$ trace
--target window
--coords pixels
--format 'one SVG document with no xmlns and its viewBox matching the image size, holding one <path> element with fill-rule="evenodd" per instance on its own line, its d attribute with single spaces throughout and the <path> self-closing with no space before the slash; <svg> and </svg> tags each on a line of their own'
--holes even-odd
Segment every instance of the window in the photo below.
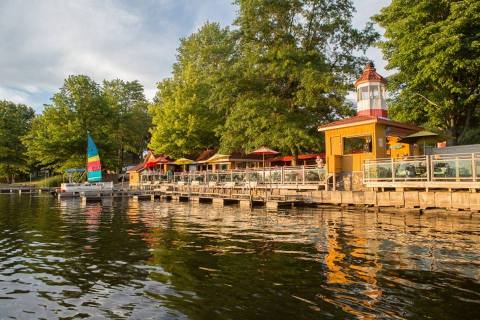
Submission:
<svg viewBox="0 0 480 320">
<path fill-rule="evenodd" d="M 379 98 L 380 94 L 380 93 L 377 86 L 373 87 L 372 88 L 372 98 L 377 99 L 375 98 Z"/>
<path fill-rule="evenodd" d="M 361 87 L 359 90 L 360 101 L 361 100 L 365 100 L 369 99 L 368 87 Z"/>
<path fill-rule="evenodd" d="M 371 136 L 360 136 L 358 137 L 353 137 L 343 138 L 343 142 L 344 150 L 343 154 L 349 154 L 368 153 L 372 152 L 372 140 Z"/>
</svg>

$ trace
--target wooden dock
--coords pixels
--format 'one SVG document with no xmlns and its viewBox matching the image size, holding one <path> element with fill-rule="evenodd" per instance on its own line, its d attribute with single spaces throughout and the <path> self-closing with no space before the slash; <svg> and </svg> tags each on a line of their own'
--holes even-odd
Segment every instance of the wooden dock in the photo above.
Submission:
<svg viewBox="0 0 480 320">
<path fill-rule="evenodd" d="M 6 185 L 0 185 L 0 194 L 11 194 L 15 193 L 19 194 L 23 194 L 38 193 L 45 192 L 49 193 L 54 189 L 52 188 L 40 188 L 33 186 L 18 186 L 12 185 L 14 186 Z"/>
<path fill-rule="evenodd" d="M 304 206 L 312 203 L 311 199 L 306 199 L 305 196 L 296 194 L 281 194 L 272 190 L 267 193 L 263 190 L 237 190 L 230 188 L 219 188 L 221 187 L 198 189 L 194 190 L 184 187 L 172 187 L 153 190 L 120 190 L 96 192 L 63 192 L 55 194 L 59 200 L 66 199 L 79 198 L 83 203 L 92 202 L 99 202 L 103 199 L 111 199 L 128 198 L 137 201 L 153 201 L 157 199 L 167 201 L 201 203 L 209 203 L 216 206 L 238 205 L 243 208 L 250 208 L 258 206 L 264 206 L 270 209 L 285 208 L 289 208 L 293 206 Z"/>
<path fill-rule="evenodd" d="M 118 199 L 130 199 L 134 201 L 156 201 L 154 200 L 199 203 L 209 203 L 216 206 L 236 205 L 248 209 L 258 206 L 274 209 L 308 206 L 332 206 L 364 208 L 368 207 L 383 208 L 401 208 L 409 210 L 441 209 L 457 211 L 480 212 L 480 193 L 463 191 L 337 191 L 266 188 L 249 188 L 217 186 L 212 187 L 206 186 L 172 185 L 164 186 L 151 190 L 126 190 L 119 189 L 111 191 L 93 192 L 57 192 L 53 189 L 41 189 L 23 186 L 19 187 L 6 187 L 0 188 L 0 193 L 7 194 L 30 194 L 42 192 L 49 192 L 53 194 L 59 199 L 80 199 L 83 203 L 112 201 Z"/>
</svg>

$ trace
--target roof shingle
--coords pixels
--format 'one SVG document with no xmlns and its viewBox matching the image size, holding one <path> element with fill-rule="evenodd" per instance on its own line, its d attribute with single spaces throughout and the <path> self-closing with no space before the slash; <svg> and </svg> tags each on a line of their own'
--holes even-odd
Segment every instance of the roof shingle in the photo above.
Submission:
<svg viewBox="0 0 480 320">
<path fill-rule="evenodd" d="M 362 74 L 356 82 L 354 83 L 355 87 L 359 84 L 368 81 L 378 81 L 386 83 L 386 79 L 376 72 L 373 62 L 368 62 L 366 65 L 364 70 Z"/>
</svg>

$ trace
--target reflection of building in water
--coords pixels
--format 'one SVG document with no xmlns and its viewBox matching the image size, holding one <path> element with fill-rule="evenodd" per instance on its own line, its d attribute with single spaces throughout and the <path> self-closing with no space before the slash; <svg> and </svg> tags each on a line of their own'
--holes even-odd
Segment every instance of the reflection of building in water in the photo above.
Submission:
<svg viewBox="0 0 480 320">
<path fill-rule="evenodd" d="M 325 264 L 328 268 L 327 273 L 327 282 L 330 284 L 347 284 L 351 282 L 347 279 L 347 275 L 342 268 L 343 263 L 344 265 L 345 254 L 340 246 L 338 237 L 338 233 L 336 227 L 328 228 L 327 241 L 327 254 L 325 258 Z"/>
<path fill-rule="evenodd" d="M 100 219 L 102 212 L 102 206 L 99 204 L 97 204 L 93 206 L 87 206 L 84 211 L 85 217 L 85 221 L 88 226 L 88 229 L 93 230 L 91 229 L 95 230 L 98 229 L 100 223 Z"/>
<path fill-rule="evenodd" d="M 333 212 L 324 216 L 327 220 L 328 226 L 325 236 L 326 246 L 324 262 L 327 269 L 326 272 L 327 283 L 331 285 L 348 285 L 357 282 L 362 289 L 355 293 L 368 298 L 366 299 L 356 299 L 356 304 L 361 304 L 368 308 L 373 308 L 379 302 L 382 295 L 382 291 L 378 285 L 378 274 L 382 267 L 379 255 L 379 242 L 375 238 L 375 229 L 376 219 L 372 216 L 364 214 L 353 213 L 345 213 L 351 215 L 346 219 L 341 213 Z M 348 303 L 348 298 L 344 301 L 341 299 L 329 301 L 340 307 L 347 312 L 355 314 L 364 319 L 368 319 L 368 315 L 363 313 L 357 308 Z M 349 292 L 344 295 L 353 295 Z M 342 294 L 340 289 L 339 293 Z"/>
<path fill-rule="evenodd" d="M 364 288 L 356 293 L 364 297 L 355 301 L 367 308 L 377 308 L 381 306 L 384 295 L 380 279 L 385 279 L 382 269 L 419 270 L 441 272 L 459 270 L 466 276 L 473 279 L 480 279 L 478 264 L 472 263 L 472 257 L 480 251 L 480 231 L 478 218 L 474 222 L 470 216 L 456 217 L 444 215 L 417 215 L 409 213 L 402 214 L 396 213 L 365 213 L 346 212 L 342 214 L 332 212 L 328 214 L 323 214 L 323 223 L 328 225 L 325 236 L 325 245 L 318 245 L 320 249 L 324 246 L 325 255 L 323 260 L 326 267 L 326 275 L 328 283 L 340 285 L 355 283 L 359 284 L 358 288 Z M 337 299 L 331 302 L 345 310 L 364 318 L 368 317 L 346 300 Z M 411 281 L 403 278 L 400 272 L 398 276 L 391 275 L 389 279 L 401 286 L 406 285 Z M 343 293 L 339 288 L 339 295 Z"/>
<path fill-rule="evenodd" d="M 131 199 L 128 203 L 127 215 L 130 222 L 136 222 L 138 218 L 140 205 L 140 202 L 136 200 Z"/>
<path fill-rule="evenodd" d="M 370 307 L 378 302 L 378 298 L 383 294 L 377 283 L 378 281 L 377 276 L 382 267 L 379 256 L 379 241 L 377 241 L 374 229 L 375 231 L 376 216 L 372 216 L 363 214 L 361 215 L 355 215 L 355 226 L 352 231 L 353 238 L 348 244 L 354 248 L 350 254 L 355 260 L 360 259 L 361 262 L 356 264 L 352 264 L 351 267 L 355 272 L 356 276 L 363 280 L 365 288 L 362 292 L 363 294 L 371 299 L 368 303 Z"/>
</svg>

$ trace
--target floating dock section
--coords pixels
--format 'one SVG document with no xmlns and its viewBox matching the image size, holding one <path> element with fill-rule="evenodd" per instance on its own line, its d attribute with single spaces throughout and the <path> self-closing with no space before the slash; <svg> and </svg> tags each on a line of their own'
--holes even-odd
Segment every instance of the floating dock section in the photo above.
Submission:
<svg viewBox="0 0 480 320">
<path fill-rule="evenodd" d="M 216 206 L 238 205 L 243 208 L 251 208 L 257 206 L 263 206 L 269 209 L 288 208 L 300 206 L 309 206 L 313 207 L 325 205 L 347 207 L 372 207 L 383 208 L 387 207 L 411 209 L 441 209 L 461 211 L 480 211 L 480 193 L 472 192 L 430 191 L 339 191 L 309 190 L 265 189 L 205 188 L 193 190 L 184 186 L 179 188 L 165 188 L 154 190 L 140 190 L 118 191 L 103 193 L 57 193 L 58 199 L 72 198 L 80 198 L 84 202 L 100 201 L 105 198 L 130 198 L 137 201 L 153 201 L 157 199 L 165 201 L 201 203 L 209 203 Z"/>
<path fill-rule="evenodd" d="M 57 192 L 53 190 L 28 187 L 8 187 L 0 188 L 0 194 L 29 194 L 47 192 L 54 194 L 58 199 L 78 198 L 85 203 L 128 198 L 137 201 L 152 201 L 156 200 L 199 203 L 207 203 L 217 206 L 237 205 L 243 208 L 250 208 L 258 206 L 263 206 L 269 209 L 288 208 L 302 206 L 320 206 L 324 205 L 346 207 L 400 208 L 421 210 L 426 209 L 440 209 L 460 211 L 480 212 L 480 192 L 467 191 L 342 191 L 277 189 L 255 188 L 226 188 L 218 187 L 210 188 L 206 187 L 192 188 L 188 186 L 165 186 L 159 189 L 149 190 L 118 190 L 103 192 Z"/>
</svg>

